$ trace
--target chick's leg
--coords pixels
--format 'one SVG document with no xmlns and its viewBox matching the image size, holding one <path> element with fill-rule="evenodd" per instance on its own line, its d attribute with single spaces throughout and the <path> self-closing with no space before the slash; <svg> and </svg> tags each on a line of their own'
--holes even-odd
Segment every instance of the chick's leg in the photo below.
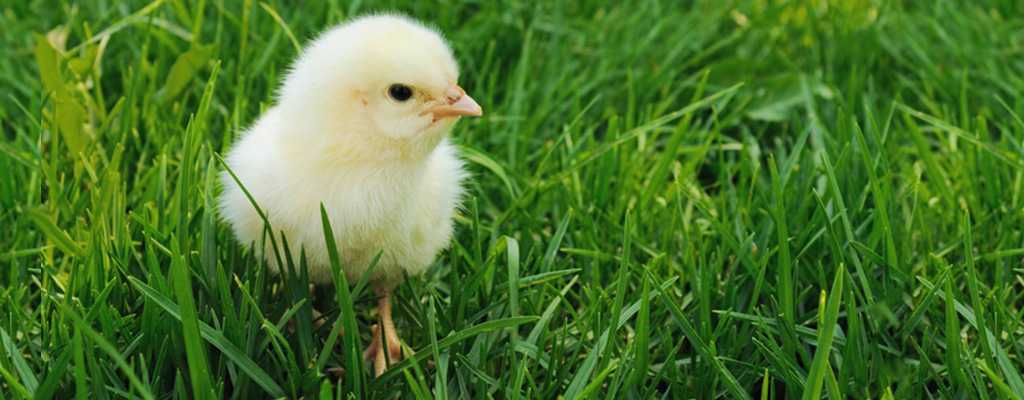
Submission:
<svg viewBox="0 0 1024 400">
<path fill-rule="evenodd" d="M 318 330 L 324 325 L 325 321 L 323 314 L 315 305 L 316 296 L 316 288 L 315 284 L 311 283 L 308 285 L 309 291 L 309 300 L 315 304 L 311 306 L 312 312 L 313 328 Z"/>
<path fill-rule="evenodd" d="M 380 297 L 378 303 L 378 313 L 381 319 L 381 323 L 372 326 L 373 341 L 363 354 L 366 359 L 374 358 L 374 368 L 376 376 L 380 376 L 387 368 L 389 364 L 393 364 L 401 359 L 401 342 L 396 332 L 392 318 L 391 302 L 390 301 L 391 293 L 390 289 L 377 290 Z"/>
</svg>

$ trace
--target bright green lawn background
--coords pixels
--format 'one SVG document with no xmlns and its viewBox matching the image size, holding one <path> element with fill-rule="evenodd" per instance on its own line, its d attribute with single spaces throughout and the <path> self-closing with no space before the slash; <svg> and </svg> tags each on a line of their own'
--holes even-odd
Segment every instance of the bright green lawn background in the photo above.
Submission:
<svg viewBox="0 0 1024 400">
<path fill-rule="evenodd" d="M 333 3 L 314 1 L 4 1 L 0 5 L 0 392 L 6 398 L 233 398 L 342 396 L 386 398 L 821 398 L 1024 398 L 1024 2 L 1011 0 L 947 1 L 640 1 L 633 4 L 598 1 L 404 1 Z M 445 31 L 462 65 L 462 83 L 487 110 L 485 118 L 463 121 L 453 134 L 474 174 L 455 243 L 428 274 L 399 287 L 396 319 L 416 357 L 374 380 L 354 352 L 367 344 L 373 298 L 360 285 L 347 292 L 324 289 L 315 305 L 328 311 L 325 327 L 314 329 L 303 281 L 268 276 L 214 215 L 218 155 L 267 106 L 297 48 L 329 25 L 378 8 L 404 11 Z M 361 326 L 360 335 L 329 336 L 331 325 Z M 354 303 L 357 319 L 338 319 Z"/>
</svg>

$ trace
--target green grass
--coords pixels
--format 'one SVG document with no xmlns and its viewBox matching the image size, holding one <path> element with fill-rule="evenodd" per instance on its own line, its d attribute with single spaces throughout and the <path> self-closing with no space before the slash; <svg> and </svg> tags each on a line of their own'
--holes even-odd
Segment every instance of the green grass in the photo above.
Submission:
<svg viewBox="0 0 1024 400">
<path fill-rule="evenodd" d="M 0 398 L 524 398 L 943 398 L 1024 399 L 1024 2 L 1012 0 L 951 1 L 641 1 L 631 4 L 597 1 L 296 2 L 235 0 L 120 2 L 51 0 L 0 2 Z M 487 110 L 486 117 L 462 122 L 453 133 L 473 174 L 454 244 L 428 273 L 398 287 L 397 328 L 416 355 L 376 379 L 357 354 L 368 342 L 374 302 L 364 283 L 307 294 L 302 264 L 286 277 L 270 276 L 214 214 L 220 158 L 238 133 L 267 107 L 298 47 L 329 25 L 375 9 L 402 10 L 445 31 L 462 65 L 462 83 Z M 312 306 L 327 311 L 322 328 L 312 322 Z"/>
</svg>

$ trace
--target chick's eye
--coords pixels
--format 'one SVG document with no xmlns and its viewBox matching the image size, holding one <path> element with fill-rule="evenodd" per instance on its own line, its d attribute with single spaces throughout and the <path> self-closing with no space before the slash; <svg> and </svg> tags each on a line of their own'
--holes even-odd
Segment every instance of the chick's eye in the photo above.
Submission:
<svg viewBox="0 0 1024 400">
<path fill-rule="evenodd" d="M 401 84 L 393 84 L 388 88 L 388 92 L 389 96 L 398 101 L 403 102 L 411 98 L 413 94 L 413 90 L 409 86 Z"/>
</svg>

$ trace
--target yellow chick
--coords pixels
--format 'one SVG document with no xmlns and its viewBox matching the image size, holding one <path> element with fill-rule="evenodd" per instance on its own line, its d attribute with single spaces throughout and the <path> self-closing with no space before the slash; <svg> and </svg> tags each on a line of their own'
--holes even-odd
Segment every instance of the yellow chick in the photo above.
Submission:
<svg viewBox="0 0 1024 400">
<path fill-rule="evenodd" d="M 447 135 L 460 116 L 482 116 L 482 109 L 458 84 L 459 68 L 445 40 L 435 31 L 403 16 L 376 15 L 358 18 L 328 30 L 303 50 L 281 86 L 277 104 L 265 112 L 241 137 L 228 154 L 225 161 L 265 214 L 276 234 L 283 232 L 297 258 L 300 246 L 306 252 L 311 280 L 317 283 L 332 283 L 330 263 L 321 223 L 320 204 L 326 209 L 348 280 L 360 279 L 378 253 L 382 256 L 369 277 L 379 298 L 378 311 L 384 328 L 373 325 L 373 341 L 363 355 L 372 360 L 378 376 L 386 369 L 385 348 L 391 361 L 401 359 L 401 346 L 391 318 L 390 292 L 405 276 L 423 273 L 452 239 L 453 215 L 462 195 L 461 182 L 466 174 Z M 224 187 L 219 210 L 242 243 L 261 243 L 265 223 L 236 182 L 226 171 L 222 177 Z M 268 239 L 266 248 L 256 250 L 269 260 L 272 271 L 279 271 Z"/>
</svg>

